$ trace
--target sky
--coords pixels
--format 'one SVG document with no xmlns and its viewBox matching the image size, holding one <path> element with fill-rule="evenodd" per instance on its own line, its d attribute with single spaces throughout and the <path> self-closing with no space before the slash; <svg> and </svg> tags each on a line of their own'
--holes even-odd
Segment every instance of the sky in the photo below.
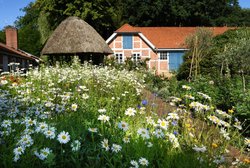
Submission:
<svg viewBox="0 0 250 168">
<path fill-rule="evenodd" d="M 15 20 L 17 20 L 17 17 L 25 15 L 23 14 L 25 13 L 21 11 L 21 9 L 27 6 L 30 2 L 34 2 L 36 0 L 0 0 L 0 30 L 2 30 L 5 26 L 10 25 L 14 25 Z M 239 0 L 240 6 L 243 8 L 250 8 L 250 0 Z"/>
</svg>

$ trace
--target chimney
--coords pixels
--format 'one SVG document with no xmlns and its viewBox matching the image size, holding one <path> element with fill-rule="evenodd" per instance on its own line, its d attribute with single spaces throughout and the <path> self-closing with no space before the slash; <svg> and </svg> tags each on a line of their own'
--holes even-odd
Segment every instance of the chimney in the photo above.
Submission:
<svg viewBox="0 0 250 168">
<path fill-rule="evenodd" d="M 6 40 L 6 45 L 15 49 L 18 49 L 18 40 L 17 29 L 13 27 L 9 27 L 11 26 L 5 28 Z"/>
</svg>

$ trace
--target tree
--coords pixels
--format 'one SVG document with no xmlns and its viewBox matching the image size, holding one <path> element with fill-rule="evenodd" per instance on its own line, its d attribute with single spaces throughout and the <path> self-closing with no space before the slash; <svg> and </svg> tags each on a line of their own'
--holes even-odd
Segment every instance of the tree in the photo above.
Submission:
<svg viewBox="0 0 250 168">
<path fill-rule="evenodd" d="M 121 4 L 121 0 L 118 1 L 114 0 L 98 0 L 94 1 L 90 0 L 60 0 L 56 1 L 52 0 L 36 0 L 36 5 L 41 9 L 38 23 L 40 32 L 41 32 L 42 40 L 44 42 L 55 28 L 65 19 L 69 16 L 76 16 L 81 18 L 97 30 L 97 32 L 101 34 L 103 38 L 108 38 L 113 32 L 117 27 L 115 26 L 120 26 L 122 11 L 118 5 Z"/>
<path fill-rule="evenodd" d="M 5 32 L 4 31 L 0 31 L 0 41 L 1 43 L 5 43 Z"/>
<path fill-rule="evenodd" d="M 196 32 L 188 37 L 187 38 L 185 43 L 188 49 L 190 50 L 186 53 L 185 60 L 186 64 L 183 64 L 179 72 L 179 77 L 183 73 L 184 69 L 189 67 L 189 71 L 187 75 L 186 73 L 186 78 L 190 79 L 189 80 L 193 79 L 195 80 L 201 72 L 201 61 L 202 61 L 204 57 L 206 57 L 209 46 L 210 47 L 212 39 L 212 31 L 208 29 L 204 28 L 198 28 Z"/>
<path fill-rule="evenodd" d="M 25 12 L 25 16 L 19 18 L 15 23 L 15 24 L 18 29 L 18 36 L 19 48 L 34 55 L 38 56 L 40 55 L 40 51 L 42 47 L 42 44 L 40 40 L 40 33 L 38 29 L 38 17 L 40 12 L 39 9 L 34 6 L 34 3 L 30 3 L 28 6 L 23 9 L 21 9 Z"/>
</svg>

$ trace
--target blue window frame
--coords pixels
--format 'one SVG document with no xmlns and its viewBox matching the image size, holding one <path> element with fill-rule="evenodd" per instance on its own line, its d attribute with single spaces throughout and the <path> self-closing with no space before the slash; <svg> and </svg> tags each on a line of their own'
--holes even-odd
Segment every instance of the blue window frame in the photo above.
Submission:
<svg viewBox="0 0 250 168">
<path fill-rule="evenodd" d="M 132 35 L 123 35 L 123 49 L 132 49 L 133 48 L 133 44 Z"/>
<path fill-rule="evenodd" d="M 177 71 L 182 63 L 183 63 L 183 58 L 184 52 L 182 51 L 178 51 L 174 52 L 169 52 L 169 70 L 172 71 Z"/>
</svg>

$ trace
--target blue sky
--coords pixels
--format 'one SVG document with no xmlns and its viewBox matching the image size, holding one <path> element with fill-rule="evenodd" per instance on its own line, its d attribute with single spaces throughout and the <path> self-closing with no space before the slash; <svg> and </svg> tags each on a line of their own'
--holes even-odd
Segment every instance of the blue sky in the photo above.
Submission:
<svg viewBox="0 0 250 168">
<path fill-rule="evenodd" d="M 33 2 L 36 0 L 0 0 L 0 30 L 2 30 L 5 26 L 10 25 L 14 25 L 14 21 L 16 20 L 18 16 L 23 16 L 24 14 L 20 9 L 24 8 L 26 6 L 31 2 Z M 239 0 L 240 4 L 241 7 L 246 8 L 250 8 L 250 0 Z"/>
</svg>

